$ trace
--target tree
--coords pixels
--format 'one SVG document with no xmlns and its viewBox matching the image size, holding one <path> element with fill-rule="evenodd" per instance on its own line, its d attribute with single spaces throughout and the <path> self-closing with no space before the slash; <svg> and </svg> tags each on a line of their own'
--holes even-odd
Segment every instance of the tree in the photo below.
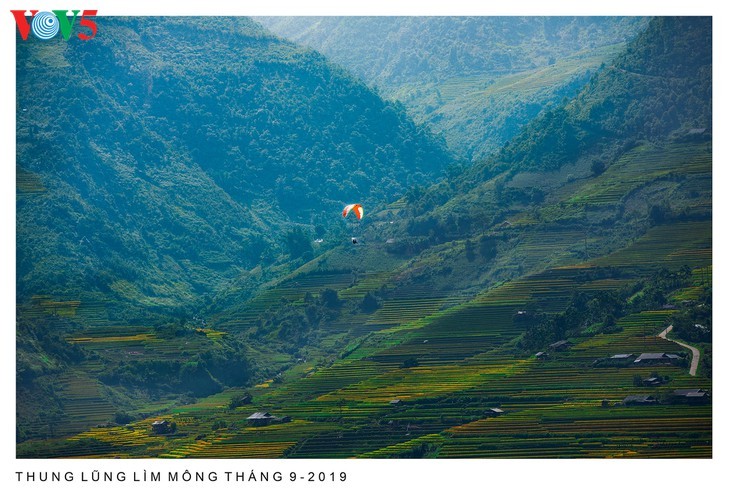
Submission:
<svg viewBox="0 0 730 496">
<path fill-rule="evenodd" d="M 362 302 L 360 306 L 363 312 L 370 313 L 376 311 L 381 305 L 377 297 L 376 297 L 369 291 L 364 297 Z"/>
<path fill-rule="evenodd" d="M 468 261 L 470 262 L 474 261 L 475 257 L 475 244 L 472 239 L 467 239 L 465 245 L 465 255 Z"/>
<path fill-rule="evenodd" d="M 300 227 L 296 227 L 288 231 L 285 237 L 285 243 L 288 251 L 292 259 L 295 259 L 306 256 L 311 256 L 312 252 L 312 246 L 307 236 Z"/>
<path fill-rule="evenodd" d="M 482 258 L 488 261 L 492 259 L 496 256 L 497 252 L 497 242 L 495 238 L 488 236 L 482 236 L 479 241 L 479 252 Z"/>
<path fill-rule="evenodd" d="M 602 174 L 606 169 L 606 166 L 604 162 L 600 160 L 596 159 L 594 159 L 591 164 L 591 171 L 593 175 L 594 176 L 598 176 Z"/>
<path fill-rule="evenodd" d="M 131 415 L 127 413 L 123 412 L 120 411 L 115 414 L 114 418 L 114 422 L 117 424 L 121 425 L 125 425 L 133 421 L 134 417 Z"/>
<path fill-rule="evenodd" d="M 649 217 L 652 225 L 657 225 L 663 223 L 666 219 L 669 213 L 667 207 L 660 205 L 651 205 L 649 212 Z"/>
<path fill-rule="evenodd" d="M 342 303 L 336 291 L 330 288 L 325 288 L 322 292 L 320 297 L 323 304 L 327 307 L 332 309 L 339 308 Z"/>
<path fill-rule="evenodd" d="M 418 360 L 414 357 L 409 357 L 401 364 L 400 368 L 410 368 L 419 366 L 419 364 Z"/>
<path fill-rule="evenodd" d="M 233 410 L 240 406 L 246 405 L 251 403 L 253 398 L 250 393 L 246 393 L 242 396 L 238 397 L 233 397 L 229 402 L 228 409 Z"/>
</svg>

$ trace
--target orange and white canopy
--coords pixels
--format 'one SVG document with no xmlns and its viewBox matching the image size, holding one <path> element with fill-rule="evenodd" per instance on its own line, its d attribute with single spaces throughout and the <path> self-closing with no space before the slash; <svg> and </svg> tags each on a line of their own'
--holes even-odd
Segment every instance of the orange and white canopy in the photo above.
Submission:
<svg viewBox="0 0 730 496">
<path fill-rule="evenodd" d="M 358 220 L 362 219 L 364 212 L 363 207 L 359 204 L 350 204 L 345 206 L 342 213 L 343 217 L 346 217 L 351 211 L 354 213 Z"/>
</svg>

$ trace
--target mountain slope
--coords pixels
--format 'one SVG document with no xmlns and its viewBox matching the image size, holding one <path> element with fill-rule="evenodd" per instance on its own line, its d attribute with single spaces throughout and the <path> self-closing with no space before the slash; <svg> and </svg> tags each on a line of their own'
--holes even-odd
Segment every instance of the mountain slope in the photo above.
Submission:
<svg viewBox="0 0 730 496">
<path fill-rule="evenodd" d="M 69 299 L 92 299 L 160 309 L 194 305 L 204 295 L 262 262 L 286 261 L 282 254 L 298 257 L 304 253 L 291 251 L 284 234 L 297 226 L 308 231 L 316 225 L 325 230 L 334 225 L 334 215 L 345 201 L 360 200 L 373 204 L 399 196 L 407 186 L 435 178 L 448 163 L 448 154 L 408 119 L 400 108 L 384 101 L 318 55 L 266 34 L 257 24 L 245 19 L 202 20 L 198 19 L 103 19 L 104 34 L 90 42 L 41 42 L 33 39 L 18 43 L 18 300 L 26 303 L 33 294 L 50 294 Z"/>
<path fill-rule="evenodd" d="M 484 158 L 497 150 L 546 106 L 559 104 L 563 97 L 572 97 L 602 63 L 608 63 L 646 23 L 645 18 L 574 17 L 262 17 L 256 19 L 277 34 L 320 51 L 379 89 L 387 97 L 404 103 L 417 122 L 427 123 L 434 131 L 443 135 L 450 147 L 468 159 Z"/>
<path fill-rule="evenodd" d="M 247 382 L 263 372 L 250 369 L 247 345 L 236 337 L 210 330 L 198 312 L 235 280 L 234 302 L 251 297 L 261 284 L 313 256 L 312 238 L 332 231 L 325 245 L 346 239 L 340 216 L 342 205 L 354 199 L 373 206 L 400 196 L 410 186 L 435 179 L 448 164 L 451 156 L 396 105 L 388 103 L 318 54 L 271 36 L 249 19 L 169 18 L 100 18 L 99 36 L 85 43 L 79 39 L 42 41 L 32 37 L 17 42 L 17 297 L 18 439 L 72 433 L 113 419 L 141 415 Z"/>
</svg>

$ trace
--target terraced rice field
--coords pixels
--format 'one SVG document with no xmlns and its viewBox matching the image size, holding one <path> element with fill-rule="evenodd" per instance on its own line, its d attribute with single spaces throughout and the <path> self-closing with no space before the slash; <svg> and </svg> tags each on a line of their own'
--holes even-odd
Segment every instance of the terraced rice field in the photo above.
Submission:
<svg viewBox="0 0 730 496">
<path fill-rule="evenodd" d="M 213 342 L 221 338 L 225 333 L 211 329 L 202 329 L 193 337 L 185 339 L 168 339 L 158 336 L 151 327 L 139 326 L 104 326 L 102 327 L 88 327 L 78 334 L 68 337 L 67 341 L 101 353 L 108 358 L 143 360 L 151 359 L 178 358 L 182 356 L 192 356 L 205 350 L 209 342 Z"/>
<path fill-rule="evenodd" d="M 56 423 L 54 431 L 57 435 L 79 432 L 92 426 L 109 421 L 114 416 L 115 410 L 113 406 L 103 395 L 98 383 L 83 373 L 69 373 L 61 376 L 58 386 L 64 397 L 64 410 L 65 414 L 62 420 Z"/>
<path fill-rule="evenodd" d="M 684 457 L 711 457 L 711 412 L 709 407 L 674 405 L 670 407 L 655 406 L 602 408 L 598 404 L 581 407 L 557 407 L 538 410 L 528 410 L 496 418 L 482 420 L 450 429 L 438 454 L 443 457 L 551 458 L 568 457 L 659 457 L 666 456 L 675 457 L 679 452 Z"/>
<path fill-rule="evenodd" d="M 600 180 L 591 182 L 589 186 L 582 189 L 571 198 L 569 202 L 585 205 L 600 206 L 614 206 L 626 195 L 635 189 L 658 178 L 678 173 L 685 175 L 710 174 L 712 167 L 712 153 L 706 144 L 684 144 L 672 144 L 665 147 L 654 147 L 650 145 L 645 145 L 629 152 L 623 156 L 605 172 L 601 175 Z"/>
<path fill-rule="evenodd" d="M 445 306 L 451 306 L 463 302 L 464 298 L 456 296 L 454 297 L 436 297 L 425 294 L 423 296 L 414 298 L 390 298 L 368 319 L 367 323 L 379 325 L 394 325 L 401 324 L 428 316 L 436 312 L 441 308 Z"/>
<path fill-rule="evenodd" d="M 685 367 L 678 365 L 595 367 L 593 361 L 621 353 L 685 353 L 680 346 L 655 336 L 665 327 L 675 310 L 665 309 L 637 313 L 618 319 L 619 333 L 571 337 L 573 346 L 542 361 L 514 345 L 524 328 L 517 317 L 521 311 L 563 312 L 574 291 L 597 292 L 616 289 L 666 266 L 677 270 L 685 264 L 693 268 L 692 285 L 672 294 L 675 301 L 696 298 L 711 279 L 711 221 L 690 221 L 656 226 L 622 250 L 598 259 L 540 270 L 484 290 L 467 301 L 419 284 L 398 285 L 388 270 L 360 274 L 344 271 L 302 273 L 266 291 L 248 305 L 235 326 L 203 328 L 184 345 L 179 341 L 162 339 L 149 327 L 89 326 L 69 340 L 95 352 L 139 360 L 196 353 L 237 326 L 247 328 L 266 309 L 284 300 L 297 305 L 308 291 L 314 295 L 326 287 L 337 289 L 341 298 L 356 301 L 368 292 L 385 287 L 390 295 L 380 310 L 366 315 L 346 315 L 332 325 L 337 338 L 356 336 L 334 363 L 322 361 L 298 365 L 303 375 L 283 382 L 266 381 L 267 387 L 253 388 L 253 404 L 229 410 L 229 401 L 243 391 L 231 389 L 189 405 L 181 405 L 124 427 L 89 428 L 110 419 L 114 413 L 100 396 L 98 385 L 83 375 L 65 377 L 75 429 L 89 429 L 59 442 L 64 456 L 96 456 L 194 458 L 313 458 L 410 456 L 531 458 L 538 457 L 712 457 L 712 418 L 710 405 L 664 404 L 626 407 L 621 402 L 629 395 L 644 394 L 668 398 L 675 388 L 712 388 L 711 379 L 689 376 Z M 559 234 L 533 231 L 523 236 L 536 248 L 521 253 L 530 264 L 548 264 L 554 250 L 582 244 L 584 234 L 567 229 Z M 256 410 L 291 416 L 294 421 L 262 427 L 250 427 L 244 419 Z M 175 419 L 179 430 L 173 435 L 152 435 L 149 423 L 158 418 Z M 668 384 L 653 388 L 634 385 L 634 376 L 646 377 L 652 371 L 670 379 Z M 83 312 L 84 305 L 46 301 L 38 310 Z M 504 414 L 487 418 L 487 408 L 500 407 Z M 60 452 L 47 447 L 44 457 Z"/>
<path fill-rule="evenodd" d="M 18 196 L 37 194 L 45 192 L 46 189 L 38 175 L 30 171 L 28 171 L 19 167 L 16 167 L 16 188 Z"/>
<path fill-rule="evenodd" d="M 627 268 L 648 271 L 661 266 L 676 270 L 685 265 L 694 268 L 708 266 L 712 261 L 712 248 L 711 241 L 712 225 L 711 221 L 690 221 L 657 226 L 651 229 L 644 235 L 627 247 L 595 261 L 596 266 Z"/>
</svg>

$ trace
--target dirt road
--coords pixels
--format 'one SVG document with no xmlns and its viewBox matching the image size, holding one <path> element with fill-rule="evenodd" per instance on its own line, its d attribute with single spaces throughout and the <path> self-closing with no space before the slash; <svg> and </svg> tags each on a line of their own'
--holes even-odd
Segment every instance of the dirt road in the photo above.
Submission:
<svg viewBox="0 0 730 496">
<path fill-rule="evenodd" d="M 695 376 L 699 363 L 700 353 L 698 349 L 694 347 L 672 339 L 668 338 L 667 335 L 674 327 L 670 325 L 657 336 L 663 339 L 673 342 L 692 351 L 692 359 L 689 372 L 690 375 Z"/>
</svg>

